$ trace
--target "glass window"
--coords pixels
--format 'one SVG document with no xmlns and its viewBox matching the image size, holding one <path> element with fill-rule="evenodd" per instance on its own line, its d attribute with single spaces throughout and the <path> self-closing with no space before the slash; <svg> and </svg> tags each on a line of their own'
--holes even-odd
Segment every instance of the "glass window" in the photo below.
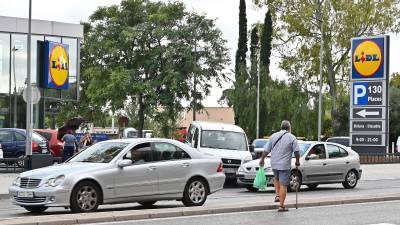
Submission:
<svg viewBox="0 0 400 225">
<path fill-rule="evenodd" d="M 5 93 L 3 94 L 9 93 L 10 89 L 9 87 L 10 77 L 10 35 L 5 33 L 0 33 L 0 93 Z"/>
<path fill-rule="evenodd" d="M 34 131 L 36 132 L 45 138 L 49 141 L 51 140 L 52 134 L 47 132 L 41 131 Z"/>
<path fill-rule="evenodd" d="M 70 162 L 83 162 L 104 163 L 108 163 L 124 149 L 128 144 L 129 143 L 119 142 L 101 142 L 93 145 L 81 152 L 70 160 Z"/>
<path fill-rule="evenodd" d="M 167 143 L 155 143 L 153 144 L 154 160 L 156 161 L 173 160 L 186 159 L 190 159 L 190 156 L 183 150 L 171 144 Z"/>
<path fill-rule="evenodd" d="M 78 60 L 77 59 L 77 51 L 78 53 L 77 46 L 78 40 L 73 38 L 62 38 L 62 43 L 67 44 L 69 47 L 69 86 L 68 90 L 63 90 L 61 91 L 62 95 L 62 98 L 71 99 L 77 100 L 77 73 L 78 69 L 77 64 Z"/>
<path fill-rule="evenodd" d="M 307 155 L 307 156 L 312 157 L 311 160 L 324 159 L 326 159 L 326 153 L 325 148 L 323 144 L 317 144 L 319 145 L 314 145 L 310 150 Z"/>
<path fill-rule="evenodd" d="M 12 34 L 12 44 L 11 42 L 12 49 L 11 47 L 12 55 L 12 84 L 11 89 L 12 87 L 12 93 L 18 93 L 20 96 L 25 86 L 27 70 L 27 35 L 23 34 Z"/>
<path fill-rule="evenodd" d="M 8 142 L 13 141 L 13 135 L 11 131 L 0 131 L 0 142 Z"/>
<path fill-rule="evenodd" d="M 10 96 L 0 96 L 0 128 L 3 128 L 10 127 L 12 117 L 11 119 L 9 111 Z"/>
<path fill-rule="evenodd" d="M 255 140 L 254 141 L 254 147 L 257 148 L 264 148 L 264 147 L 269 141 L 270 140 L 262 139 L 257 139 Z"/>
<path fill-rule="evenodd" d="M 38 80 L 37 81 L 38 76 L 43 76 L 43 74 L 37 74 L 37 46 L 38 46 L 37 42 L 40 41 L 44 41 L 44 36 L 32 35 L 31 38 L 31 83 L 33 84 L 37 84 Z"/>
<path fill-rule="evenodd" d="M 25 136 L 17 132 L 14 132 L 15 136 L 15 140 L 18 141 L 25 141 Z"/>
<path fill-rule="evenodd" d="M 123 158 L 126 159 L 130 159 L 134 161 L 134 164 L 141 164 L 153 161 L 152 152 L 150 143 L 141 143 L 143 144 L 139 144 L 132 148 Z"/>
<path fill-rule="evenodd" d="M 213 130 L 204 130 L 203 132 L 202 130 L 201 143 L 201 147 L 218 149 L 231 150 L 246 151 L 247 149 L 246 139 L 244 134 L 242 133 L 233 132 L 229 131 Z"/>
<path fill-rule="evenodd" d="M 335 158 L 346 157 L 348 154 L 349 153 L 345 150 L 335 145 L 333 145 L 327 144 L 327 147 L 329 158 Z"/>
<path fill-rule="evenodd" d="M 61 92 L 60 90 L 52 89 L 45 89 L 44 92 L 45 97 L 56 98 L 60 98 L 61 96 Z M 61 38 L 59 37 L 45 36 L 45 40 L 56 42 L 62 43 L 61 42 Z"/>
</svg>

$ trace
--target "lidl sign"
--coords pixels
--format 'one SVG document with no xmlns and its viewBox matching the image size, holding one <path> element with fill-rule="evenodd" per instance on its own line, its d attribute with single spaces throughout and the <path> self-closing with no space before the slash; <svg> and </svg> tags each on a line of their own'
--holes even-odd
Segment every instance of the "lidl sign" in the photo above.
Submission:
<svg viewBox="0 0 400 225">
<path fill-rule="evenodd" d="M 44 80 L 44 88 L 64 89 L 68 89 L 69 85 L 69 52 L 68 45 L 49 41 L 45 41 L 44 70 L 45 75 Z"/>
<path fill-rule="evenodd" d="M 386 46 L 387 48 L 386 38 L 382 36 L 377 37 L 359 38 L 352 39 L 352 79 L 375 79 L 380 78 L 384 80 L 386 71 L 385 72 L 386 58 Z"/>
</svg>

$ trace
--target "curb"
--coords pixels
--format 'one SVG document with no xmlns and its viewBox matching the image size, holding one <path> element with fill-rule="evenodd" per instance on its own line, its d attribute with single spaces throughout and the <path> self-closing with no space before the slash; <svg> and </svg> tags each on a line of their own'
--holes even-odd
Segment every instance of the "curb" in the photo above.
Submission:
<svg viewBox="0 0 400 225">
<path fill-rule="evenodd" d="M 9 199 L 10 195 L 9 197 L 9 194 L 0 194 L 0 200 Z"/>
<path fill-rule="evenodd" d="M 22 218 L 21 217 L 12 219 L 0 220 L 0 225 L 60 225 L 93 223 L 122 221 L 160 218 L 177 217 L 201 215 L 221 214 L 225 213 L 254 211 L 273 210 L 279 209 L 277 204 L 267 204 L 260 202 L 251 204 L 245 204 L 233 206 L 231 205 L 209 206 L 157 209 L 117 211 L 91 213 L 50 215 L 46 216 L 34 216 Z M 330 200 L 326 201 L 308 201 L 298 204 L 298 208 L 336 205 L 389 201 L 400 200 L 400 196 L 395 196 L 391 196 L 364 198 Z M 294 208 L 296 204 L 292 203 L 285 205 L 289 208 Z"/>
</svg>

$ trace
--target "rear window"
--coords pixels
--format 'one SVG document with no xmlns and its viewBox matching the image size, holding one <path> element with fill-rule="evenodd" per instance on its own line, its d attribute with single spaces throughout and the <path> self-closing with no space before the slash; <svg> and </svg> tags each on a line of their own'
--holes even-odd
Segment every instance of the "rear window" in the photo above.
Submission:
<svg viewBox="0 0 400 225">
<path fill-rule="evenodd" d="M 34 131 L 36 132 L 45 138 L 49 141 L 51 140 L 52 134 L 50 133 L 45 132 L 41 131 Z"/>
<path fill-rule="evenodd" d="M 36 142 L 43 142 L 44 140 L 44 138 L 38 134 L 34 132 L 32 132 L 32 140 Z"/>
<path fill-rule="evenodd" d="M 350 142 L 349 144 L 350 139 L 348 138 L 328 138 L 327 141 L 328 142 L 336 143 L 349 147 L 349 146 Z"/>
</svg>

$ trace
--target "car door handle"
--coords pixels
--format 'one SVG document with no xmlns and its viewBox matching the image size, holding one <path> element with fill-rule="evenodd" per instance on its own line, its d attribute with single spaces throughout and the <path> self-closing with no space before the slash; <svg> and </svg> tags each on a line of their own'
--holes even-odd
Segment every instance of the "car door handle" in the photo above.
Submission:
<svg viewBox="0 0 400 225">
<path fill-rule="evenodd" d="M 184 163 L 183 162 L 182 167 L 190 167 L 190 163 Z"/>
<path fill-rule="evenodd" d="M 323 166 L 326 166 L 327 164 L 328 163 L 323 163 Z"/>
<path fill-rule="evenodd" d="M 346 164 L 349 164 L 351 162 L 347 161 Z"/>
<path fill-rule="evenodd" d="M 156 170 L 157 167 L 155 166 L 149 166 L 148 169 L 149 171 L 153 171 Z"/>
</svg>

